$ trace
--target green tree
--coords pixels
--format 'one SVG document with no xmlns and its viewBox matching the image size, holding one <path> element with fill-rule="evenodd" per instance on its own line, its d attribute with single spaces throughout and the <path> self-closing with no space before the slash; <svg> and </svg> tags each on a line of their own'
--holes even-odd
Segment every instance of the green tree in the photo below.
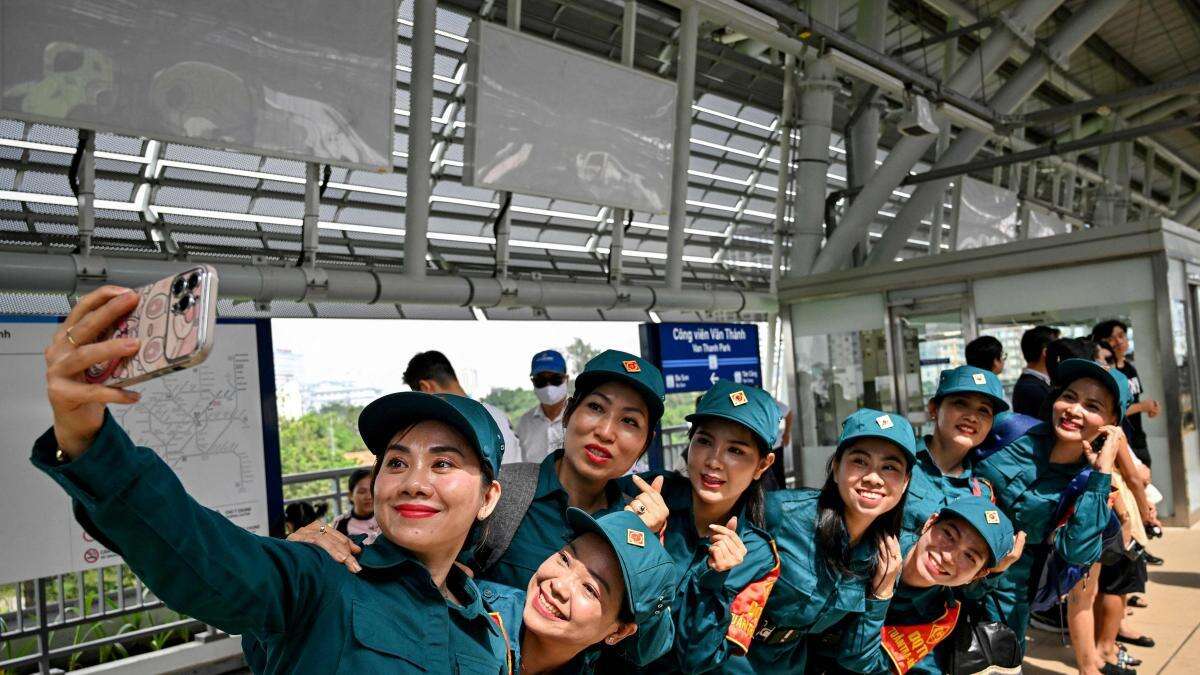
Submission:
<svg viewBox="0 0 1200 675">
<path fill-rule="evenodd" d="M 579 338 L 575 338 L 573 342 L 565 348 L 566 355 L 570 371 L 573 376 L 577 376 L 589 360 L 601 351 Z"/>
<path fill-rule="evenodd" d="M 348 453 L 366 450 L 357 432 L 357 418 L 362 407 L 340 404 L 330 404 L 317 411 L 308 413 L 295 420 L 282 420 L 280 426 L 281 465 L 283 474 L 288 474 L 351 466 L 356 463 L 344 455 Z"/>
<path fill-rule="evenodd" d="M 515 425 L 515 421 L 525 412 L 539 403 L 531 388 L 494 388 L 482 401 L 500 408 Z"/>
</svg>

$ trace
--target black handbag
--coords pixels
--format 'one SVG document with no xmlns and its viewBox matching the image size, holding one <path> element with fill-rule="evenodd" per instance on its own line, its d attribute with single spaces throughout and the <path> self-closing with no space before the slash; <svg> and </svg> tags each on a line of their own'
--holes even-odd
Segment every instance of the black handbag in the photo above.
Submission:
<svg viewBox="0 0 1200 675">
<path fill-rule="evenodd" d="M 985 670 L 991 667 L 1014 668 L 1022 663 L 1023 647 L 1015 632 L 1006 624 L 994 621 L 986 621 L 973 612 L 963 612 L 953 635 L 953 649 L 948 669 L 949 675 L 971 675 Z"/>
</svg>

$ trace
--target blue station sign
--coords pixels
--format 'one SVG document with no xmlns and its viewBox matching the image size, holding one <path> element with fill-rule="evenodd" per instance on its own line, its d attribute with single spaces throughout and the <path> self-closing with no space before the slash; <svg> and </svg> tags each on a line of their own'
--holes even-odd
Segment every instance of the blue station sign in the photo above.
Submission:
<svg viewBox="0 0 1200 675">
<path fill-rule="evenodd" d="M 715 323 L 643 323 L 640 328 L 643 356 L 659 367 L 664 375 L 667 393 L 675 393 L 705 391 L 719 378 L 753 386 L 761 386 L 761 365 L 758 326 L 753 324 Z"/>
</svg>

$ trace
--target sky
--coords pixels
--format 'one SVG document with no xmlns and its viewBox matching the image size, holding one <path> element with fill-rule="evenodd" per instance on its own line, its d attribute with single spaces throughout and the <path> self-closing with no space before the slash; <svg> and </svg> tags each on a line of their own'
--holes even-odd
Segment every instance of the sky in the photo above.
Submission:
<svg viewBox="0 0 1200 675">
<path fill-rule="evenodd" d="M 360 386 L 377 388 L 385 392 L 406 390 L 401 377 L 409 358 L 418 352 L 433 349 L 441 350 L 452 363 L 466 392 L 475 397 L 486 396 L 494 387 L 530 388 L 529 369 L 532 356 L 545 348 L 563 350 L 578 337 L 598 349 L 612 348 L 638 354 L 640 350 L 637 322 L 486 321 L 322 319 L 272 319 L 274 350 L 290 350 L 302 358 L 301 382 L 312 383 L 329 380 L 350 380 Z"/>
</svg>

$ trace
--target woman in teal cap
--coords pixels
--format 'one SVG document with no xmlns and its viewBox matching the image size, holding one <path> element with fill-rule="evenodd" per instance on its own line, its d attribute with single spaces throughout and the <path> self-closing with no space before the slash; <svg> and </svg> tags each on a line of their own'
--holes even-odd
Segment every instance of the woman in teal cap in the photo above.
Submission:
<svg viewBox="0 0 1200 675">
<path fill-rule="evenodd" d="M 480 578 L 523 589 L 543 561 L 563 547 L 572 532 L 565 519 L 568 507 L 575 507 L 595 516 L 624 509 L 625 499 L 617 480 L 627 473 L 648 448 L 663 412 L 665 385 L 660 370 L 640 357 L 609 349 L 590 360 L 575 380 L 575 390 L 564 412 L 564 447 L 550 454 L 539 465 L 506 465 L 502 478 L 529 483 L 533 497 L 523 504 L 502 502 L 495 521 L 489 525 L 489 535 L 470 563 Z M 512 516 L 512 505 L 520 510 L 515 526 L 502 521 Z M 508 542 L 495 535 L 512 532 Z"/>
<path fill-rule="evenodd" d="M 662 533 L 663 542 L 679 570 L 673 612 L 677 638 L 672 653 L 647 667 L 647 673 L 702 672 L 721 668 L 731 655 L 744 655 L 754 632 L 766 589 L 778 571 L 770 537 L 763 528 L 764 494 L 760 481 L 775 460 L 772 450 L 780 419 L 779 408 L 772 397 L 761 389 L 720 379 L 699 399 L 695 412 L 686 418 L 692 425 L 688 434 L 687 475 L 672 472 L 655 475 L 651 484 L 635 476 L 634 480 L 642 492 L 625 508 L 640 513 L 654 531 Z M 754 607 L 734 604 L 737 595 L 757 593 L 761 601 Z"/>
<path fill-rule="evenodd" d="M 618 511 L 596 518 L 571 507 L 566 514 L 573 538 L 538 567 L 526 588 L 520 591 L 492 582 L 479 582 L 484 598 L 496 609 L 509 634 L 513 636 L 514 673 L 593 673 L 644 665 L 669 651 L 675 639 L 670 610 L 678 570 L 658 539 L 639 517 L 629 511 Z"/>
<path fill-rule="evenodd" d="M 846 619 L 850 624 L 836 649 L 836 667 L 857 672 L 868 671 L 873 664 L 879 635 L 900 567 L 899 535 L 905 493 L 916 454 L 916 435 L 905 417 L 862 408 L 845 419 L 839 443 L 831 459 L 826 481 L 821 490 L 782 490 L 767 494 L 766 529 L 774 536 L 781 559 L 781 574 L 772 591 L 747 659 L 755 673 L 804 673 L 808 654 L 808 636 L 818 634 Z"/>
<path fill-rule="evenodd" d="M 1023 642 L 1029 619 L 1030 579 L 1036 560 L 1045 557 L 1051 548 L 1070 565 L 1090 565 L 1100 558 L 1103 532 L 1109 519 L 1108 500 L 1115 457 L 1125 437 L 1119 426 L 1129 401 L 1129 384 L 1122 374 L 1085 359 L 1069 359 L 1060 363 L 1053 373 L 1059 387 L 1051 392 L 1047 418 L 1020 438 L 988 456 L 976 466 L 977 474 L 992 483 L 999 506 L 1009 515 L 1017 529 L 1026 533 L 1029 544 L 1018 561 L 996 581 L 992 593 L 997 602 L 984 605 L 987 610 L 996 605 L 994 618 L 1011 626 Z M 1054 522 L 1061 494 L 1086 469 L 1091 469 L 1064 523 Z"/>
<path fill-rule="evenodd" d="M 974 494 L 990 497 L 991 491 L 987 483 L 976 478 L 973 471 L 973 450 L 986 440 L 992 428 L 995 415 L 1010 408 L 1003 398 L 1002 385 L 993 372 L 966 365 L 941 371 L 937 390 L 929 402 L 927 411 L 934 424 L 933 433 L 924 437 L 918 445 L 915 464 L 906 499 L 903 530 L 919 533 L 930 516 L 958 497 Z"/>
<path fill-rule="evenodd" d="M 116 547 L 140 579 L 170 607 L 231 633 L 252 637 L 258 646 L 256 665 L 264 672 L 373 672 L 427 669 L 439 672 L 507 672 L 506 637 L 484 608 L 478 586 L 453 563 L 474 525 L 492 512 L 501 491 L 495 477 L 504 441 L 490 416 L 478 403 L 462 397 L 409 392 L 385 396 L 365 408 L 358 422 L 365 444 L 375 453 L 374 502 L 382 535 L 362 552 L 357 576 L 314 547 L 254 535 L 192 500 L 169 467 L 152 450 L 136 447 L 106 409 L 106 404 L 138 401 L 136 392 L 86 383 L 82 374 L 93 364 L 129 356 L 141 348 L 138 339 L 95 340 L 137 305 L 138 294 L 108 285 L 81 298 L 46 349 L 48 398 L 53 410 L 54 427 L 36 441 L 31 460 L 71 496 L 92 527 Z"/>
</svg>

